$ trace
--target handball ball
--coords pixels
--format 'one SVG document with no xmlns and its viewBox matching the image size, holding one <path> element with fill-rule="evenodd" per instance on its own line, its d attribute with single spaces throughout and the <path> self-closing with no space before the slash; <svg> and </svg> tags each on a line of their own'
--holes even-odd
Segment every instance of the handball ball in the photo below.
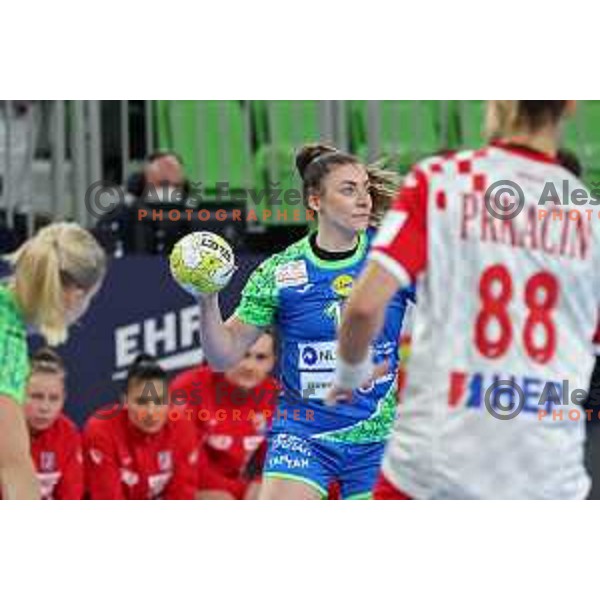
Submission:
<svg viewBox="0 0 600 600">
<path fill-rule="evenodd" d="M 182 288 L 193 295 L 214 293 L 220 291 L 228 284 L 235 269 L 235 258 L 231 246 L 221 237 L 211 232 L 195 232 L 185 236 L 176 243 L 170 256 L 170 267 L 173 277 Z"/>
</svg>

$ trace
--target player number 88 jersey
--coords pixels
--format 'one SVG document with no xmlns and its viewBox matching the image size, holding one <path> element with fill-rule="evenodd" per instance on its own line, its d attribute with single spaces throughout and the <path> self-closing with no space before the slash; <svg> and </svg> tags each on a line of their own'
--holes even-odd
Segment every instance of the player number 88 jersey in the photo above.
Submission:
<svg viewBox="0 0 600 600">
<path fill-rule="evenodd" d="M 597 211 L 590 219 L 585 206 L 565 205 L 564 189 L 585 189 L 584 185 L 550 157 L 522 148 L 497 144 L 481 150 L 428 159 L 417 166 L 407 180 L 374 243 L 372 258 L 404 284 L 416 281 L 419 305 L 416 311 L 406 389 L 384 464 L 384 472 L 397 487 L 414 497 L 584 498 L 590 485 L 583 464 L 585 413 L 580 405 L 556 406 L 565 388 L 587 390 L 593 363 L 591 344 L 597 321 L 599 264 Z M 540 199 L 551 197 L 556 202 L 540 204 Z"/>
</svg>

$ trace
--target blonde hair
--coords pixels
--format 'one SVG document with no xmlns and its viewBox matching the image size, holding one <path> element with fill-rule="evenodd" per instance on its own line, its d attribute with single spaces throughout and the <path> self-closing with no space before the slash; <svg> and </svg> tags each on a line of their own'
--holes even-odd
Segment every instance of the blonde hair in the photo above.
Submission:
<svg viewBox="0 0 600 600">
<path fill-rule="evenodd" d="M 371 227 L 378 227 L 387 211 L 390 207 L 393 200 L 401 183 L 401 179 L 397 173 L 384 169 L 381 163 L 374 163 L 366 166 L 367 171 L 370 183 L 370 189 L 372 200 L 372 211 L 370 221 Z"/>
<path fill-rule="evenodd" d="M 27 322 L 37 328 L 51 346 L 66 342 L 68 326 L 64 304 L 63 291 L 65 287 L 73 286 L 89 291 L 102 280 L 106 271 L 106 258 L 105 253 L 93 236 L 79 225 L 72 223 L 56 223 L 43 228 L 8 258 L 14 269 L 12 286 Z"/>
<path fill-rule="evenodd" d="M 496 100 L 487 102 L 485 126 L 485 134 L 488 139 L 509 136 L 524 130 L 529 132 L 533 132 L 549 124 L 557 124 L 563 115 L 566 107 L 566 101 L 562 100 Z"/>
</svg>

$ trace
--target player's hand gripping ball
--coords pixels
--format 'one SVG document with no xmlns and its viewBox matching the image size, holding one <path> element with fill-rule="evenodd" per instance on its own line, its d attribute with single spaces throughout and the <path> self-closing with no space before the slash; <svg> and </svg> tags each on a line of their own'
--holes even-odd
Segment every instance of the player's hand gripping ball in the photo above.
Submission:
<svg viewBox="0 0 600 600">
<path fill-rule="evenodd" d="M 235 258 L 232 248 L 222 237 L 210 232 L 194 232 L 180 239 L 175 245 L 170 256 L 170 267 L 173 277 L 181 287 L 194 296 L 210 294 L 218 292 L 228 284 L 235 270 Z"/>
</svg>

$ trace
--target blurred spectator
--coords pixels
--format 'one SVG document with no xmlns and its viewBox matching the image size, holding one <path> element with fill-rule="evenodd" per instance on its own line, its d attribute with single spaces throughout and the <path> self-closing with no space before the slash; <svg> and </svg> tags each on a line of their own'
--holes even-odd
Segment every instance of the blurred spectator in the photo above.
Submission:
<svg viewBox="0 0 600 600">
<path fill-rule="evenodd" d="M 149 203 L 167 204 L 173 200 L 175 193 L 179 194 L 179 198 L 183 200 L 188 196 L 189 187 L 184 175 L 182 159 L 176 154 L 169 152 L 156 152 L 149 156 L 141 173 L 134 174 L 128 179 L 127 190 L 134 198 L 141 199 Z"/>
<path fill-rule="evenodd" d="M 252 477 L 245 476 L 247 462 L 261 444 L 276 406 L 278 391 L 277 382 L 270 375 L 275 363 L 274 338 L 269 332 L 258 339 L 237 367 L 222 373 L 214 371 L 206 364 L 180 374 L 172 383 L 170 389 L 172 401 L 178 404 L 185 402 L 185 409 L 181 410 L 191 416 L 196 423 L 200 445 L 198 499 L 254 499 L 257 494 L 260 471 L 253 473 Z"/>
<path fill-rule="evenodd" d="M 196 490 L 198 451 L 194 425 L 188 421 L 179 418 L 174 419 L 168 400 L 167 389 L 167 374 L 149 355 L 140 355 L 129 369 L 124 396 L 124 405 L 115 411 L 98 411 L 88 422 L 84 431 L 84 443 L 87 484 L 91 499 L 194 499 Z"/>
<path fill-rule="evenodd" d="M 149 156 L 142 171 L 131 176 L 127 182 L 128 199 L 125 203 L 101 218 L 96 226 L 96 236 L 108 252 L 117 257 L 127 253 L 167 254 L 178 239 L 192 230 L 191 225 L 187 220 L 171 221 L 166 216 L 169 210 L 184 210 L 189 196 L 189 184 L 185 178 L 181 159 L 173 152 L 158 152 Z M 162 220 L 152 219 L 152 209 L 164 211 L 165 215 Z M 148 216 L 141 220 L 139 214 L 140 209 L 148 210 Z"/>
<path fill-rule="evenodd" d="M 0 208 L 0 253 L 8 253 L 14 251 L 31 233 L 28 229 L 28 223 L 33 197 L 33 164 L 41 133 L 41 126 L 48 103 L 44 101 L 19 100 L 15 101 L 0 101 L 0 195 L 2 208 Z M 8 228 L 9 216 L 13 221 L 12 226 Z"/>
<path fill-rule="evenodd" d="M 80 433 L 75 426 L 63 413 L 65 398 L 65 369 L 62 359 L 55 352 L 48 348 L 42 348 L 35 353 L 31 360 L 31 372 L 28 383 L 25 410 L 26 419 L 31 437 L 31 453 L 39 482 L 41 498 L 61 500 L 82 499 L 84 490 L 84 476 Z"/>
<path fill-rule="evenodd" d="M 31 188 L 31 183 L 33 175 L 33 164 L 37 142 L 39 138 L 43 102 L 32 100 L 5 100 L 0 102 L 0 197 L 10 192 L 12 206 L 17 207 L 30 200 L 28 192 Z M 10 161 L 6 155 L 7 149 L 10 154 Z M 4 171 L 10 163 L 10 171 Z"/>
</svg>

